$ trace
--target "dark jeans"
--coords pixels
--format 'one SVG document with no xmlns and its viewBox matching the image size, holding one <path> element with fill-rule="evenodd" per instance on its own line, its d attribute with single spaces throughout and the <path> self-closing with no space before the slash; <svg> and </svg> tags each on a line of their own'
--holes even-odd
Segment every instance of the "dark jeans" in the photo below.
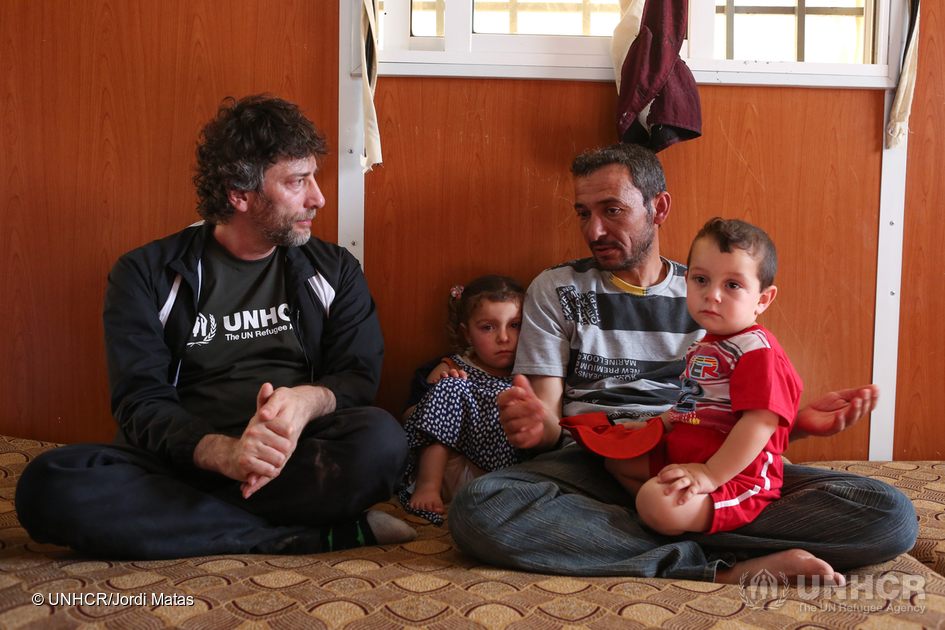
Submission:
<svg viewBox="0 0 945 630">
<path fill-rule="evenodd" d="M 568 575 L 653 577 L 713 581 L 717 569 L 731 567 L 736 561 L 788 549 L 801 548 L 828 562 L 838 572 L 887 560 L 913 548 L 918 530 L 914 506 L 901 491 L 883 482 L 851 474 L 785 464 L 782 498 L 768 506 L 752 523 L 730 532 L 669 537 L 656 534 L 642 523 L 631 496 L 604 470 L 603 460 L 576 446 L 570 446 L 515 466 L 487 474 L 464 487 L 452 501 L 449 515 L 451 536 L 463 550 L 485 562 L 507 568 Z"/>
<path fill-rule="evenodd" d="M 241 497 L 240 484 L 221 475 L 199 470 L 183 471 L 171 469 L 166 461 L 147 451 L 127 445 L 73 444 L 43 453 L 26 467 L 16 489 L 16 507 L 20 522 L 35 541 L 69 546 L 86 554 L 115 558 L 156 559 L 253 552 L 255 546 L 297 534 L 312 534 L 313 528 L 354 519 L 373 504 L 389 499 L 406 466 L 407 448 L 403 430 L 393 417 L 380 409 L 364 407 L 342 410 L 314 420 L 305 428 L 296 450 L 279 475 L 247 500 Z"/>
</svg>

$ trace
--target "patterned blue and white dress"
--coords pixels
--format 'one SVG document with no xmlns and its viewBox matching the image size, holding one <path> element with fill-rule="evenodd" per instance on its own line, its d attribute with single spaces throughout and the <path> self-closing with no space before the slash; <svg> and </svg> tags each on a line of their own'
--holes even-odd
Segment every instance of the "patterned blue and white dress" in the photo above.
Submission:
<svg viewBox="0 0 945 630">
<path fill-rule="evenodd" d="M 496 396 L 512 386 L 512 377 L 500 377 L 492 375 L 473 365 L 467 357 L 451 354 L 450 359 L 467 374 L 467 379 L 445 378 L 434 384 L 417 405 L 404 427 L 411 453 L 406 475 L 406 484 L 412 483 L 421 450 L 432 443 L 439 442 L 467 457 L 471 463 L 488 472 L 526 461 L 531 456 L 528 450 L 515 448 L 510 444 L 500 423 Z M 443 521 L 442 515 L 408 508 L 412 487 L 405 486 L 399 494 L 400 500 L 408 511 L 440 525 Z"/>
</svg>

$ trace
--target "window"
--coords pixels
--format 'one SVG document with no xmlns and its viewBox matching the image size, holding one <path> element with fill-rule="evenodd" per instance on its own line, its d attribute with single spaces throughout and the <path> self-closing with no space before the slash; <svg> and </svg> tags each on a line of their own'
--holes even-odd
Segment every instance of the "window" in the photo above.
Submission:
<svg viewBox="0 0 945 630">
<path fill-rule="evenodd" d="M 716 0 L 715 41 L 714 58 L 762 61 L 788 61 L 830 63 L 874 63 L 875 13 L 875 0 L 814 0 L 751 2 L 744 0 Z"/>
<path fill-rule="evenodd" d="M 514 77 L 613 80 L 614 75 L 610 57 L 610 35 L 619 18 L 619 0 L 561 0 L 554 2 L 528 2 L 521 0 L 383 0 L 379 7 L 379 73 L 391 75 Z M 548 17 L 559 26 L 557 35 L 547 27 Z M 582 36 L 586 29 L 590 36 Z"/>
<path fill-rule="evenodd" d="M 502 0 L 497 1 L 475 0 L 473 10 L 473 33 L 593 36 L 609 37 L 620 18 L 619 0 L 567 0 L 555 2 L 540 1 Z M 411 13 L 411 34 L 416 37 L 442 36 L 446 0 L 412 0 Z"/>
<path fill-rule="evenodd" d="M 896 84 L 905 0 L 690 0 L 689 35 L 680 52 L 699 83 L 794 85 L 891 88 Z M 519 0 L 386 0 L 380 4 L 379 70 L 382 75 L 473 76 L 613 80 L 614 74 L 610 53 L 610 36 L 620 17 L 618 0 L 559 0 L 550 2 Z M 894 64 L 887 63 L 888 51 L 893 50 Z"/>
</svg>

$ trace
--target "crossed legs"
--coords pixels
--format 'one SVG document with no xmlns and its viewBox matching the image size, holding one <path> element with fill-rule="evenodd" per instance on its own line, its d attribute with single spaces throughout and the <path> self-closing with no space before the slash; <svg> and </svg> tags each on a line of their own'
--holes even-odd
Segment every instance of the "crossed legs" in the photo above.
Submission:
<svg viewBox="0 0 945 630">
<path fill-rule="evenodd" d="M 854 475 L 786 464 L 781 499 L 768 507 L 752 523 L 730 532 L 669 537 L 658 534 L 643 524 L 630 496 L 604 468 L 601 459 L 576 447 L 569 447 L 487 475 L 466 486 L 452 501 L 450 516 L 451 535 L 463 550 L 485 561 L 509 568 L 570 575 L 620 575 L 713 581 L 737 580 L 741 573 L 752 570 L 756 563 L 740 566 L 735 563 L 787 552 L 775 559 L 792 565 L 801 560 L 793 550 L 804 550 L 839 571 L 887 560 L 912 548 L 918 531 L 914 509 L 903 493 L 883 482 Z"/>
<path fill-rule="evenodd" d="M 280 475 L 248 500 L 242 499 L 238 482 L 196 469 L 188 471 L 171 470 L 163 460 L 150 452 L 126 445 L 80 444 L 64 446 L 42 454 L 25 469 L 17 487 L 16 504 L 19 520 L 35 541 L 66 545 L 88 554 L 118 558 L 156 559 L 259 551 L 271 542 L 305 534 L 317 540 L 318 527 L 357 517 L 372 504 L 389 498 L 405 467 L 407 448 L 401 428 L 388 413 L 372 408 L 355 408 L 330 414 L 308 425 L 295 452 Z"/>
</svg>

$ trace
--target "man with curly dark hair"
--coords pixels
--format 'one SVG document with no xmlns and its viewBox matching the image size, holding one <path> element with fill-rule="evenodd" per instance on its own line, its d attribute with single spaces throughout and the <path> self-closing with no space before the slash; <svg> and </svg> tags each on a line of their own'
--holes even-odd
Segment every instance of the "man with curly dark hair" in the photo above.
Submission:
<svg viewBox="0 0 945 630">
<path fill-rule="evenodd" d="M 281 159 L 304 160 L 310 158 L 319 159 L 328 153 L 326 139 L 294 104 L 264 94 L 247 97 L 238 102 L 231 98 L 225 99 L 216 118 L 210 121 L 200 133 L 201 141 L 197 149 L 197 168 L 193 180 L 197 190 L 198 202 L 197 211 L 205 221 L 215 224 L 225 224 L 237 210 L 228 198 L 231 190 L 246 192 L 259 190 L 264 182 L 266 170 Z M 251 153 L 246 150 L 247 146 L 253 146 Z"/>
<path fill-rule="evenodd" d="M 108 277 L 104 314 L 105 339 L 113 413 L 119 426 L 114 445 L 72 444 L 46 453 L 26 467 L 15 498 L 21 523 L 36 541 L 63 544 L 96 556 L 153 559 L 232 553 L 312 553 L 362 545 L 406 542 L 416 536 L 413 528 L 383 512 L 365 509 L 389 498 L 406 465 L 406 440 L 400 425 L 386 412 L 369 406 L 376 393 L 384 349 L 376 308 L 357 260 L 344 249 L 311 236 L 311 222 L 325 201 L 314 176 L 327 149 L 325 138 L 294 104 L 267 94 L 227 100 L 200 134 L 195 180 L 202 222 L 121 256 Z"/>
</svg>

